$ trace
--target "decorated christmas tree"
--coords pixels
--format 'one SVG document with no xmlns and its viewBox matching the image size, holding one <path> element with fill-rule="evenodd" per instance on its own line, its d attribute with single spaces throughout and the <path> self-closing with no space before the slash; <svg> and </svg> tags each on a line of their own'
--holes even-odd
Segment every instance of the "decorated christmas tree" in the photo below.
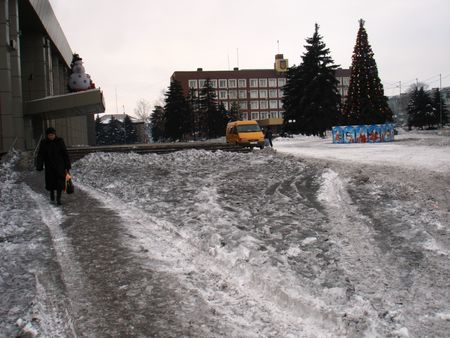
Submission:
<svg viewBox="0 0 450 338">
<path fill-rule="evenodd" d="M 378 75 L 378 71 L 373 52 L 368 40 L 368 36 L 364 26 L 365 21 L 361 19 L 355 47 L 352 58 L 351 75 L 347 99 L 343 109 L 343 113 L 344 121 L 348 124 L 380 124 L 392 121 L 392 112 L 388 106 L 387 99 L 384 95 L 384 90 Z"/>
<path fill-rule="evenodd" d="M 69 83 L 68 85 L 71 92 L 85 91 L 86 90 L 95 88 L 95 84 L 92 81 L 89 74 L 86 74 L 85 69 L 83 65 L 82 58 L 77 54 L 73 54 L 73 57 L 71 65 L 71 71 L 69 79 Z"/>
</svg>

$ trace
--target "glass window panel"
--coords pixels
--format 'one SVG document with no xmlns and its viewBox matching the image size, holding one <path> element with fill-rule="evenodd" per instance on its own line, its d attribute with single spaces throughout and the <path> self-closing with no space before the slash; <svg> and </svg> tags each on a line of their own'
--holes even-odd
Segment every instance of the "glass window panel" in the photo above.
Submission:
<svg viewBox="0 0 450 338">
<path fill-rule="evenodd" d="M 269 98 L 276 98 L 278 97 L 277 93 L 278 95 L 278 90 L 276 89 L 270 89 L 269 92 Z"/>
<path fill-rule="evenodd" d="M 259 109 L 259 101 L 250 101 L 250 108 L 253 109 Z"/>
<path fill-rule="evenodd" d="M 243 88 L 245 88 L 247 84 L 247 83 L 246 79 L 239 79 L 238 82 L 238 87 Z"/>
<path fill-rule="evenodd" d="M 245 90 L 239 90 L 239 97 L 240 99 L 244 99 L 247 98 L 247 91 Z"/>
<path fill-rule="evenodd" d="M 197 80 L 189 80 L 188 83 L 189 88 L 198 88 L 197 84 Z"/>
</svg>

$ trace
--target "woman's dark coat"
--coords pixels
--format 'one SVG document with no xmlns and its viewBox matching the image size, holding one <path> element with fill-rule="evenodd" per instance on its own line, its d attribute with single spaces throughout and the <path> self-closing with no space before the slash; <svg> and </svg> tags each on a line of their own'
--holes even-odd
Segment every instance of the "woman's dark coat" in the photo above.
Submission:
<svg viewBox="0 0 450 338">
<path fill-rule="evenodd" d="M 37 158 L 36 167 L 37 170 L 42 170 L 45 165 L 45 188 L 50 191 L 55 190 L 63 190 L 65 181 L 66 170 L 71 169 L 71 163 L 63 138 L 55 137 L 54 141 L 47 138 L 41 141 Z"/>
</svg>

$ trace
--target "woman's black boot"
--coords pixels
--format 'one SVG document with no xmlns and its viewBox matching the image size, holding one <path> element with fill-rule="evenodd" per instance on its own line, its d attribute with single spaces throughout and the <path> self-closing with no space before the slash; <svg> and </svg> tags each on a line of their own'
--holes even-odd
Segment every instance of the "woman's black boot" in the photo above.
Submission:
<svg viewBox="0 0 450 338">
<path fill-rule="evenodd" d="M 50 199 L 51 201 L 55 201 L 55 195 L 54 190 L 51 190 L 50 193 Z"/>
<path fill-rule="evenodd" d="M 57 195 L 56 197 L 57 205 L 62 205 L 61 200 L 61 195 L 62 191 L 61 190 L 57 190 Z"/>
</svg>

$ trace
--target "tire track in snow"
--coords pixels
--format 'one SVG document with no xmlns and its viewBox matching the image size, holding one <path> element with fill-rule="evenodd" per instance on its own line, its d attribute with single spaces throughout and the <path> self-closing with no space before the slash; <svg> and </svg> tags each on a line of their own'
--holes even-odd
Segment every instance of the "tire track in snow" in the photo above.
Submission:
<svg viewBox="0 0 450 338">
<path fill-rule="evenodd" d="M 335 304 L 346 312 L 349 323 L 358 329 L 367 332 L 378 332 L 386 330 L 385 324 L 379 320 L 379 313 L 373 306 L 372 299 L 365 297 L 370 289 L 377 285 L 383 288 L 388 285 L 385 272 L 391 273 L 386 267 L 388 265 L 374 243 L 372 230 L 367 225 L 370 220 L 359 213 L 347 191 L 346 183 L 335 171 L 328 169 L 322 175 L 322 185 L 317 195 L 318 200 L 324 204 L 329 216 L 329 229 L 337 246 L 334 254 L 339 257 L 339 265 L 345 272 L 346 287 L 345 292 L 346 296 L 341 304 Z"/>
<path fill-rule="evenodd" d="M 103 203 L 118 210 L 136 245 L 149 251 L 149 256 L 160 261 L 159 269 L 177 272 L 188 288 L 188 293 L 194 294 L 200 292 L 216 314 L 220 314 L 225 336 L 244 336 L 249 337 L 270 336 L 284 336 L 307 337 L 320 333 L 320 337 L 334 337 L 342 332 L 340 321 L 332 312 L 322 310 L 316 299 L 310 296 L 298 284 L 296 276 L 283 272 L 282 278 L 276 267 L 255 265 L 255 259 L 260 263 L 267 259 L 263 257 L 253 257 L 259 251 L 250 249 L 247 245 L 251 239 L 246 231 L 242 231 L 243 242 L 229 251 L 220 244 L 221 234 L 213 229 L 204 229 L 204 234 L 214 233 L 209 242 L 195 237 L 167 221 L 155 218 L 145 212 L 111 196 L 106 197 L 102 195 Z M 194 206 L 202 216 L 199 220 L 204 228 L 217 221 L 225 226 L 229 220 L 217 200 L 216 188 L 212 180 L 194 202 Z M 99 198 L 99 192 L 86 186 L 81 187 L 94 197 Z M 210 325 L 217 325 L 214 318 L 209 318 Z M 277 285 L 278 279 L 285 281 L 283 285 Z M 215 337 L 214 330 L 209 334 Z M 256 246 L 258 241 L 254 239 Z"/>
</svg>

